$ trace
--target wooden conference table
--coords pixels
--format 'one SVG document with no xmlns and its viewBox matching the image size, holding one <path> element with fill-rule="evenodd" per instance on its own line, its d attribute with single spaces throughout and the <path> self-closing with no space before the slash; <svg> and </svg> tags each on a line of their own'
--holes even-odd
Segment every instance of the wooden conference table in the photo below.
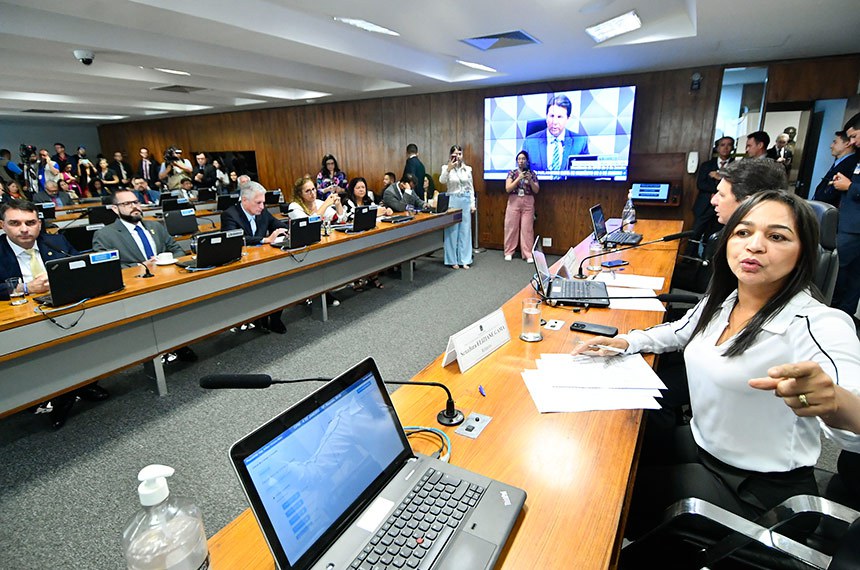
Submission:
<svg viewBox="0 0 860 570">
<path fill-rule="evenodd" d="M 459 209 L 442 214 L 420 214 L 413 220 L 399 224 L 380 223 L 375 230 L 353 235 L 336 232 L 309 248 L 290 253 L 268 246 L 246 247 L 241 261 L 207 271 L 190 273 L 173 266 L 153 268 L 154 278 L 140 279 L 141 267 L 124 269 L 124 290 L 90 300 L 78 307 L 51 312 L 51 317 L 67 330 L 35 311 L 36 302 L 15 306 L 0 301 L 0 418 L 135 364 L 152 361 L 160 394 L 166 393 L 166 383 L 159 355 L 348 283 L 396 264 L 402 264 L 404 279 L 411 279 L 411 264 L 406 262 L 443 247 L 443 229 L 462 219 Z"/>
<path fill-rule="evenodd" d="M 635 467 L 642 414 L 640 410 L 545 414 L 538 413 L 520 375 L 524 368 L 534 368 L 534 362 L 542 353 L 569 352 L 576 334 L 569 331 L 570 322 L 580 320 L 616 326 L 622 331 L 662 323 L 663 313 L 594 309 L 574 314 L 569 308 L 543 308 L 543 318 L 564 320 L 565 324 L 560 331 L 543 330 L 544 341 L 529 344 L 520 340 L 521 299 L 535 295 L 528 285 L 502 306 L 512 340 L 462 375 L 456 363 L 442 369 L 440 356 L 417 375 L 413 380 L 442 382 L 450 388 L 458 408 L 467 415 L 474 411 L 494 418 L 478 439 L 473 440 L 453 434 L 454 428 L 439 427 L 435 418 L 445 399 L 424 387 L 401 387 L 391 397 L 403 425 L 423 425 L 443 428 L 453 440 L 452 463 L 527 490 L 525 507 L 497 567 L 510 569 L 602 569 L 616 565 Z M 208 540 L 214 570 L 235 568 L 269 570 L 275 565 L 250 508 Z M 629 260 L 628 273 L 666 277 L 663 292 L 667 292 L 675 263 L 678 242 L 666 242 L 603 257 Z M 640 221 L 635 228 L 648 240 L 681 231 L 681 221 Z M 419 442 L 412 442 L 417 451 L 432 452 L 436 441 Z M 575 248 L 580 259 L 589 253 L 587 241 Z M 484 386 L 486 397 L 479 395 L 478 386 Z"/>
</svg>

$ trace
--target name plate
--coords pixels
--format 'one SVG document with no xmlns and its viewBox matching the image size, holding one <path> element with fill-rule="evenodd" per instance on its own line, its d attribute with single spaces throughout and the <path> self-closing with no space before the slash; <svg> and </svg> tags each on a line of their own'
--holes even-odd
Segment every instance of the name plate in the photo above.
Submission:
<svg viewBox="0 0 860 570">
<path fill-rule="evenodd" d="M 444 368 L 456 359 L 462 374 L 510 340 L 510 333 L 502 310 L 498 309 L 489 315 L 449 337 L 442 365 Z"/>
</svg>

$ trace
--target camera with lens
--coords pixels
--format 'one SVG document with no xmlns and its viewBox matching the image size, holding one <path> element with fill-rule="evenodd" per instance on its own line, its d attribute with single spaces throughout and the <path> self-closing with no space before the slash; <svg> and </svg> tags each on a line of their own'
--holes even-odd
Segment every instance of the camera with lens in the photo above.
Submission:
<svg viewBox="0 0 860 570">
<path fill-rule="evenodd" d="M 29 158 L 32 154 L 37 154 L 37 149 L 34 145 L 21 144 L 19 149 L 22 162 L 27 162 Z"/>
<path fill-rule="evenodd" d="M 177 154 L 177 147 L 172 146 L 165 150 L 164 155 L 164 163 L 172 163 L 176 162 L 180 160 L 180 158 Z"/>
</svg>

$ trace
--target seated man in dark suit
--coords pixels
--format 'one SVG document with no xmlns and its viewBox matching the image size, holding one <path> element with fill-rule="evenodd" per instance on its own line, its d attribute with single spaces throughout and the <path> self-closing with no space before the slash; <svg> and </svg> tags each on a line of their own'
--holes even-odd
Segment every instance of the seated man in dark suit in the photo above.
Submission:
<svg viewBox="0 0 860 570">
<path fill-rule="evenodd" d="M 160 193 L 150 189 L 146 180 L 141 177 L 136 177 L 131 180 L 133 191 L 139 202 L 143 205 L 157 205 L 160 201 Z"/>
<path fill-rule="evenodd" d="M 399 183 L 392 184 L 384 189 L 382 200 L 383 204 L 395 212 L 405 212 L 408 206 L 413 206 L 416 210 L 420 210 L 424 208 L 425 202 L 418 197 L 415 191 L 417 182 L 412 174 L 406 173 Z"/>
<path fill-rule="evenodd" d="M 45 190 L 43 191 L 36 192 L 33 198 L 33 203 L 45 203 L 52 202 L 57 206 L 66 206 L 74 204 L 74 201 L 70 194 L 66 192 L 60 192 L 57 182 L 53 181 L 47 181 L 45 184 Z"/>
<path fill-rule="evenodd" d="M 838 208 L 840 204 L 842 193 L 836 190 L 833 185 L 833 178 L 840 173 L 847 178 L 851 177 L 858 162 L 858 155 L 846 132 L 842 130 L 836 132 L 830 147 L 831 153 L 834 158 L 834 163 L 817 186 L 811 199 L 828 203 Z"/>
<path fill-rule="evenodd" d="M 0 228 L 6 233 L 0 237 L 0 283 L 11 277 L 20 277 L 24 283 L 18 287 L 26 294 L 43 294 L 49 291 L 49 284 L 45 267 L 45 261 L 63 258 L 78 253 L 63 235 L 51 235 L 41 233 L 41 222 L 33 203 L 21 200 L 11 200 L 0 207 Z M 56 430 L 64 425 L 71 409 L 78 397 L 92 401 L 105 400 L 110 394 L 96 383 L 86 386 L 52 399 L 51 425 Z M 0 287 L 0 298 L 8 299 L 9 295 L 4 287 Z"/>
<path fill-rule="evenodd" d="M 221 230 L 243 229 L 245 237 L 245 244 L 250 245 L 268 244 L 287 233 L 287 225 L 273 216 L 265 207 L 265 188 L 257 182 L 249 181 L 242 185 L 239 203 L 235 204 L 222 212 L 221 217 Z M 278 310 L 255 321 L 254 325 L 264 333 L 271 331 L 280 334 L 286 333 L 286 328 L 282 320 L 282 310 Z"/>
<path fill-rule="evenodd" d="M 526 137 L 522 150 L 526 151 L 530 157 L 532 169 L 539 171 L 556 171 L 569 169 L 570 157 L 583 154 L 588 154 L 588 136 L 574 133 L 566 128 L 572 112 L 572 103 L 565 94 L 553 95 L 547 104 L 546 119 L 547 128 Z"/>
</svg>

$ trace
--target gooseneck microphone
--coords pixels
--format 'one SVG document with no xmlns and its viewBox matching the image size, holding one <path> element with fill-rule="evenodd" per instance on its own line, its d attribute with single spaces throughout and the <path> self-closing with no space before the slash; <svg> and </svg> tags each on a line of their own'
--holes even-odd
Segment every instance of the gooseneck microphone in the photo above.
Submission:
<svg viewBox="0 0 860 570">
<path fill-rule="evenodd" d="M 600 252 L 585 257 L 581 260 L 578 269 L 578 273 L 573 277 L 576 279 L 585 279 L 587 276 L 582 272 L 583 265 L 586 260 L 605 255 L 608 253 L 615 253 L 645 246 L 657 243 L 672 241 L 685 238 L 690 237 L 695 233 L 691 230 L 670 234 L 657 239 L 633 245 L 615 249 L 609 252 Z"/>
<path fill-rule="evenodd" d="M 199 382 L 200 388 L 209 389 L 262 389 L 267 388 L 274 384 L 287 384 L 319 381 L 328 382 L 332 378 L 307 378 L 291 380 L 277 380 L 266 374 L 216 374 L 202 377 Z M 455 426 L 464 422 L 464 414 L 457 409 L 451 392 L 444 384 L 436 382 L 406 381 L 382 381 L 388 385 L 417 385 L 443 388 L 447 395 L 446 408 L 438 413 L 437 420 L 442 426 Z"/>
</svg>

